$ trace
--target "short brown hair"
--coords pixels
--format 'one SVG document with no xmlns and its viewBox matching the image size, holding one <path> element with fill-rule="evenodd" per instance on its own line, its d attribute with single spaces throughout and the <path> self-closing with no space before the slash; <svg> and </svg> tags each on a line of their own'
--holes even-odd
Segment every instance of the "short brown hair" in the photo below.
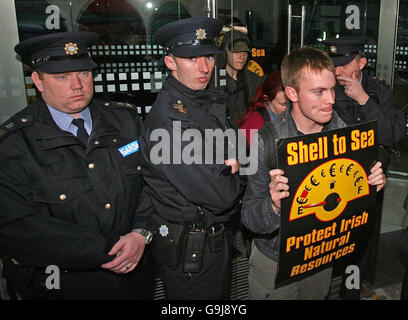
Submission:
<svg viewBox="0 0 408 320">
<path fill-rule="evenodd" d="M 304 47 L 295 49 L 285 56 L 282 62 L 281 67 L 281 76 L 284 87 L 292 87 L 299 91 L 299 80 L 302 76 L 302 72 L 304 68 L 307 68 L 314 72 L 320 72 L 325 69 L 329 70 L 335 74 L 335 67 L 332 61 L 326 52 L 310 47 Z"/>
</svg>

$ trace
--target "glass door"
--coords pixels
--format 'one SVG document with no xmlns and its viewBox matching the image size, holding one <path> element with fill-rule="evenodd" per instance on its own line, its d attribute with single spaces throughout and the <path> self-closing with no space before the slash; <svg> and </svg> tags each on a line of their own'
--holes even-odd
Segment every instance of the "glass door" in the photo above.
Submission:
<svg viewBox="0 0 408 320">
<path fill-rule="evenodd" d="M 215 14 L 211 10 L 213 1 L 204 0 L 166 1 L 153 0 L 147 1 L 125 0 L 96 0 L 90 1 L 74 0 L 70 1 L 46 0 L 14 0 L 15 5 L 19 36 L 20 40 L 47 33 L 67 31 L 89 31 L 97 33 L 100 37 L 99 43 L 91 49 L 91 54 L 98 66 L 94 80 L 95 94 L 97 98 L 131 103 L 137 106 L 142 118 L 148 112 L 162 86 L 166 73 L 161 66 L 162 49 L 154 41 L 154 32 L 165 24 L 180 19 L 197 16 L 211 16 Z M 25 75 L 26 89 L 28 102 L 36 101 L 38 94 L 30 78 L 30 70 L 25 65 Z"/>
<path fill-rule="evenodd" d="M 404 111 L 407 121 L 408 119 L 408 0 L 400 0 L 399 5 L 398 25 L 395 55 L 394 80 L 394 95 L 397 105 Z M 400 175 L 408 177 L 408 126 L 407 124 L 406 137 L 397 147 L 400 154 L 399 158 L 395 159 L 391 169 Z M 408 183 L 406 188 L 408 193 Z"/>
<path fill-rule="evenodd" d="M 269 1 L 249 0 L 244 13 L 238 12 L 244 17 L 249 29 L 251 38 L 256 48 L 262 50 L 254 50 L 252 56 L 261 61 L 262 67 L 267 72 L 280 66 L 280 62 L 285 54 L 291 49 L 305 45 L 326 49 L 320 41 L 337 37 L 341 35 L 362 35 L 371 38 L 367 47 L 368 65 L 370 69 L 375 70 L 376 50 L 377 44 L 380 0 L 347 1 L 343 0 L 306 0 L 302 1 L 288 0 Z M 261 54 L 265 48 L 265 57 Z"/>
<path fill-rule="evenodd" d="M 358 36 L 365 36 L 369 38 L 365 50 L 368 62 L 367 68 L 371 73 L 375 73 L 380 6 L 380 1 L 376 0 L 350 1 L 341 0 L 337 1 L 320 0 L 308 1 L 289 1 L 288 8 L 288 26 L 292 20 L 292 25 L 295 24 L 295 30 L 300 30 L 300 37 L 292 32 L 292 46 L 298 47 L 304 45 L 316 47 L 324 50 L 328 49 L 321 42 L 328 39 L 351 35 Z"/>
</svg>

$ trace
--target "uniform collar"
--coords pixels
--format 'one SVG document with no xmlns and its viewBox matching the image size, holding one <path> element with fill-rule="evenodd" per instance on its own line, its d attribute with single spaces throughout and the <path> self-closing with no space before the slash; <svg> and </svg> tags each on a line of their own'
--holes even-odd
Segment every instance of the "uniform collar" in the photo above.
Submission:
<svg viewBox="0 0 408 320">
<path fill-rule="evenodd" d="M 210 83 L 207 88 L 203 90 L 193 90 L 187 87 L 180 82 L 171 75 L 167 79 L 170 84 L 184 96 L 188 99 L 192 100 L 198 105 L 204 104 L 208 104 L 214 102 L 225 102 L 225 97 L 218 88 L 211 88 Z"/>
<path fill-rule="evenodd" d="M 52 118 L 58 127 L 62 130 L 70 132 L 74 134 L 75 134 L 77 128 L 73 128 L 72 122 L 73 118 L 73 117 L 68 114 L 58 110 L 52 107 L 48 104 L 46 103 L 48 109 L 50 113 Z M 86 129 L 89 135 L 92 130 L 92 119 L 89 107 L 86 107 L 85 109 L 80 112 L 80 118 L 84 119 L 85 125 L 85 129 Z"/>
<path fill-rule="evenodd" d="M 42 145 L 44 150 L 51 149 L 65 145 L 80 144 L 79 140 L 74 137 L 74 135 L 65 130 L 60 128 L 53 119 L 45 102 L 42 102 L 37 109 L 35 117 L 37 123 L 35 127 L 37 140 L 43 140 Z M 105 139 L 101 140 L 99 139 L 105 136 L 117 136 L 120 132 L 106 121 L 108 120 L 103 118 L 109 116 L 106 114 L 101 114 L 102 108 L 97 105 L 92 100 L 88 108 L 90 118 L 92 118 L 93 125 L 93 129 L 90 137 L 90 141 L 98 140 L 98 144 L 92 144 L 92 148 L 103 147 Z"/>
</svg>

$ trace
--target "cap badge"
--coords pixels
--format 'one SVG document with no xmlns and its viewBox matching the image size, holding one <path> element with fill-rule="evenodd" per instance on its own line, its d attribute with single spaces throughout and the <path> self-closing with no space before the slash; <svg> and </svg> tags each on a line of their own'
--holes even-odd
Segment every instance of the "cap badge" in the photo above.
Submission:
<svg viewBox="0 0 408 320">
<path fill-rule="evenodd" d="M 206 39 L 207 36 L 206 33 L 205 29 L 200 29 L 202 28 L 196 30 L 196 36 L 197 40 L 202 40 Z"/>
<path fill-rule="evenodd" d="M 73 43 L 68 43 L 66 44 L 65 45 L 65 51 L 67 55 L 72 55 L 77 54 L 78 50 L 77 44 Z"/>
<path fill-rule="evenodd" d="M 177 108 L 179 112 L 186 114 L 187 112 L 187 111 L 184 106 L 182 102 L 179 99 L 176 104 L 173 105 L 173 106 L 176 110 Z"/>
<path fill-rule="evenodd" d="M 337 48 L 334 46 L 330 46 L 329 51 L 330 49 L 330 52 L 334 54 L 337 53 Z"/>
</svg>

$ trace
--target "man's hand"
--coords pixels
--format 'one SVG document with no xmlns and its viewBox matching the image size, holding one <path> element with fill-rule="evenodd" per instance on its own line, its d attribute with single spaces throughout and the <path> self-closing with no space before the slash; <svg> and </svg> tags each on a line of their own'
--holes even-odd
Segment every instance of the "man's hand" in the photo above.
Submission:
<svg viewBox="0 0 408 320">
<path fill-rule="evenodd" d="M 288 178 L 283 175 L 284 171 L 280 169 L 274 169 L 269 172 L 270 177 L 271 181 L 269 185 L 269 190 L 272 202 L 272 207 L 275 213 L 280 213 L 281 199 L 285 198 L 289 196 L 289 191 Z"/>
<path fill-rule="evenodd" d="M 116 255 L 116 257 L 111 261 L 102 265 L 101 267 L 112 271 L 119 274 L 122 274 L 130 272 L 136 267 L 142 256 L 144 251 L 145 245 L 145 238 L 137 232 L 130 232 L 119 239 L 115 244 L 109 252 L 108 255 Z"/>
<path fill-rule="evenodd" d="M 237 172 L 238 172 L 239 168 L 240 168 L 240 164 L 238 160 L 234 159 L 229 159 L 224 161 L 227 166 L 231 166 L 231 173 L 234 174 Z"/>
<path fill-rule="evenodd" d="M 377 186 L 377 192 L 379 191 L 385 186 L 386 182 L 386 178 L 384 172 L 383 174 L 382 163 L 380 162 L 376 162 L 376 163 L 371 170 L 371 173 L 368 177 L 368 182 L 370 185 Z"/>
<path fill-rule="evenodd" d="M 353 71 L 351 79 L 350 77 L 342 76 L 337 76 L 337 80 L 342 81 L 344 84 L 344 91 L 347 96 L 354 100 L 361 105 L 365 105 L 369 98 L 369 97 L 363 88 L 359 78 L 357 78 L 356 74 L 357 73 Z"/>
</svg>

